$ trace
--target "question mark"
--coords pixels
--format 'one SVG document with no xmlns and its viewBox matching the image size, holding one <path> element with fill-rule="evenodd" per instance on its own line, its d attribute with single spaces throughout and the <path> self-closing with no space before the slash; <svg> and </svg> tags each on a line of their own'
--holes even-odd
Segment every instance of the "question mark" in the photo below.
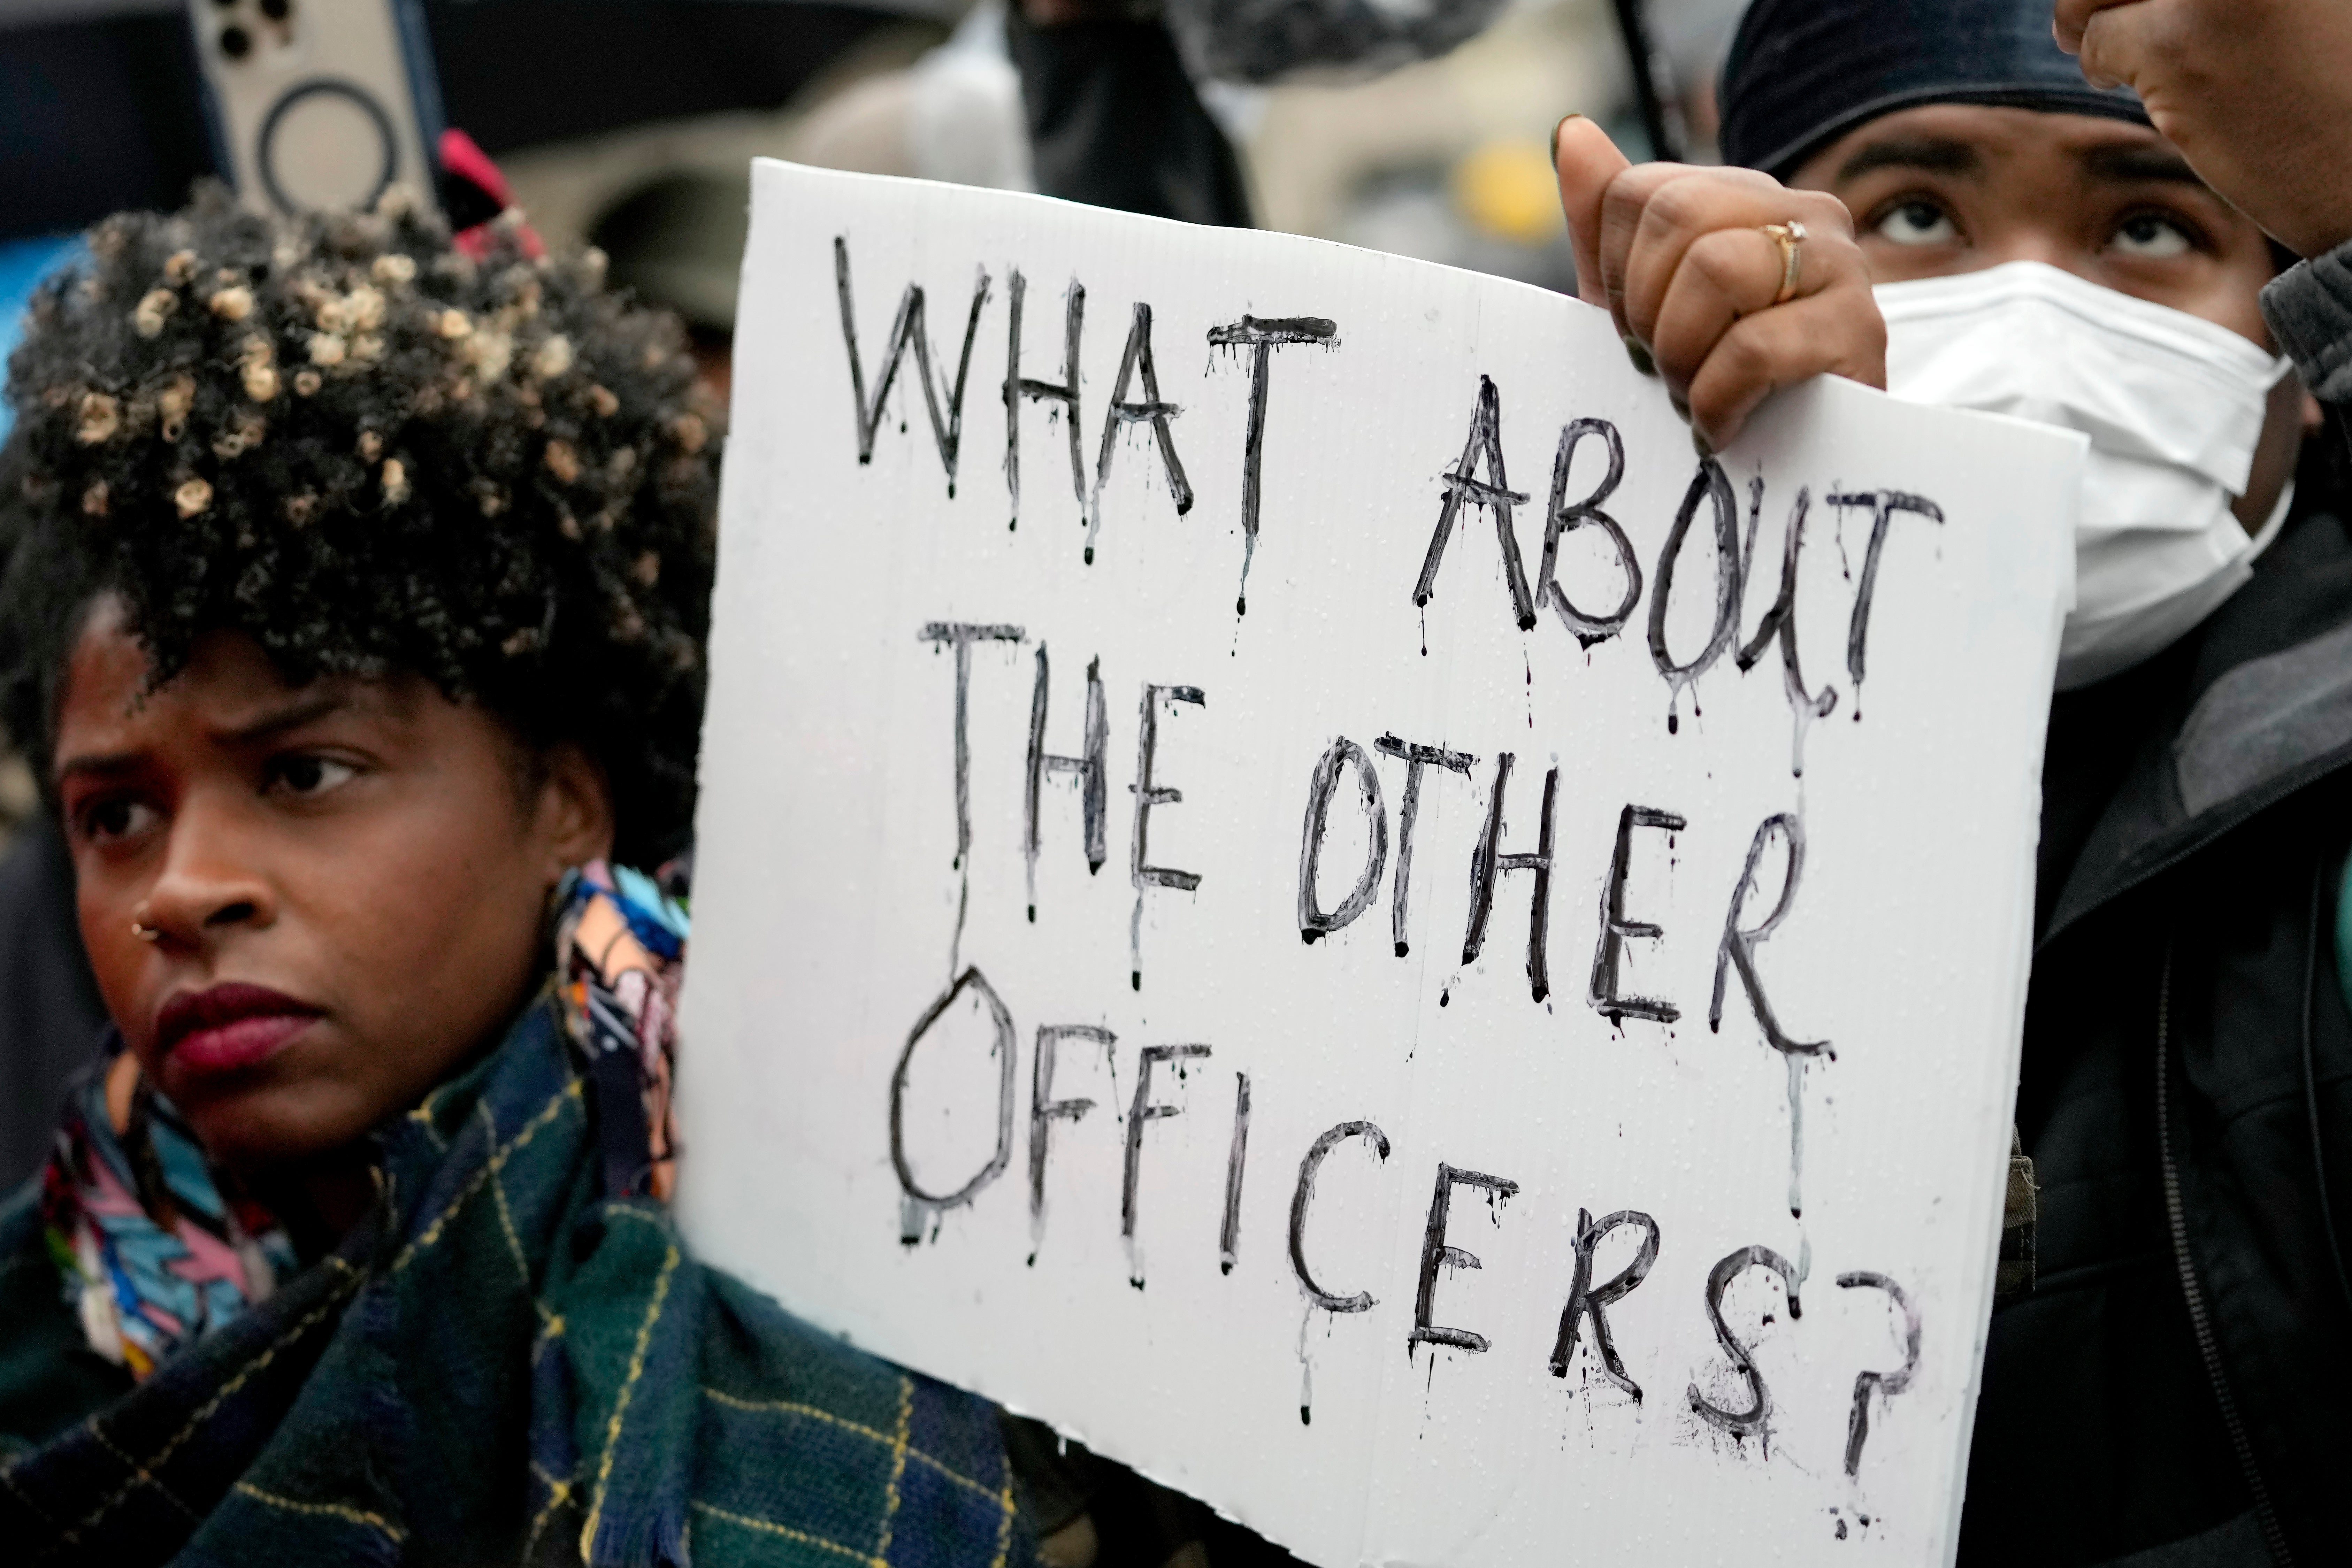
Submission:
<svg viewBox="0 0 2352 1568">
<path fill-rule="evenodd" d="M 1856 1375 L 1843 1467 L 1850 1479 L 1858 1476 L 1862 1452 L 1868 1435 L 1868 1400 L 1874 1386 L 1890 1397 L 1906 1389 L 1917 1367 L 1920 1356 L 1921 1328 L 1917 1313 L 1903 1289 L 1887 1276 L 1871 1271 L 1851 1271 L 1838 1275 L 1836 1282 L 1842 1288 L 1871 1288 L 1885 1291 L 1901 1313 L 1904 1324 L 1905 1361 L 1900 1368 L 1891 1372 L 1865 1370 Z"/>
</svg>

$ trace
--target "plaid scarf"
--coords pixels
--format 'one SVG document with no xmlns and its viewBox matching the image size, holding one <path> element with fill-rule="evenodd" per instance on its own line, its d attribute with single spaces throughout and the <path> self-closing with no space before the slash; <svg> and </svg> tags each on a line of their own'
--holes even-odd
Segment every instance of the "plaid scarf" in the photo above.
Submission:
<svg viewBox="0 0 2352 1568">
<path fill-rule="evenodd" d="M 727 1276 L 694 1263 L 653 1194 L 662 1163 L 648 1139 L 625 1162 L 628 1185 L 614 1190 L 614 1123 L 659 1130 L 667 1148 L 666 1050 L 659 1093 L 641 1070 L 622 1082 L 580 1046 L 581 998 L 600 989 L 630 1019 L 626 1059 L 644 1062 L 645 1006 L 628 1013 L 629 974 L 645 975 L 640 1000 L 669 995 L 675 962 L 641 922 L 683 938 L 636 888 L 591 867 L 564 893 L 571 952 L 549 991 L 527 1009 L 499 1049 L 378 1132 L 383 1182 L 373 1216 L 335 1253 L 297 1271 L 273 1266 L 275 1289 L 261 1294 L 255 1270 L 239 1311 L 214 1302 L 131 1389 L 78 1422 L 59 1419 L 41 1399 L 54 1392 L 58 1368 L 0 1355 L 0 1536 L 13 1563 L 186 1565 L 520 1562 L 536 1564 L 834 1563 L 853 1557 L 872 1568 L 1007 1568 L 1027 1563 L 1033 1545 L 1015 1502 L 992 1408 L 930 1380 L 898 1371 L 814 1331 Z M 37 1194 L 0 1209 L 0 1322 L 39 1324 L 44 1311 L 69 1332 Z M 631 949 L 606 942 L 578 969 L 582 934 L 600 929 L 600 899 L 667 972 L 630 966 Z M 49 1411 L 46 1427 L 28 1431 L 18 1412 Z M 95 1289 L 76 1260 L 67 1289 Z"/>
</svg>

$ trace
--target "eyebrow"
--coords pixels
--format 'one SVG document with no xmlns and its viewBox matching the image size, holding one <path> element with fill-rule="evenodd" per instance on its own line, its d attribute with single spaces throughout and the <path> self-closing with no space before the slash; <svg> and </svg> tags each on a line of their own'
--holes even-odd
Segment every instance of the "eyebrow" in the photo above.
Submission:
<svg viewBox="0 0 2352 1568">
<path fill-rule="evenodd" d="M 58 763 L 55 768 L 56 780 L 60 783 L 70 778 L 81 776 L 116 776 L 132 770 L 140 758 L 137 752 L 120 752 L 72 758 Z"/>
<path fill-rule="evenodd" d="M 2081 156 L 2084 168 L 2095 177 L 2116 183 L 2162 182 L 2191 184 L 2202 190 L 2208 187 L 2182 155 L 2169 148 L 2131 144 L 2110 144 L 2089 149 Z"/>
<path fill-rule="evenodd" d="M 351 706 L 352 696 L 348 691 L 337 689 L 320 693 L 292 703 L 247 724 L 215 733 L 215 739 L 233 746 L 252 745 L 267 741 L 315 722 Z"/>
<path fill-rule="evenodd" d="M 352 705 L 352 695 L 347 691 L 337 690 L 321 693 L 285 706 L 248 723 L 214 733 L 212 739 L 231 746 L 249 746 L 263 743 L 321 719 Z M 132 750 L 76 757 L 58 762 L 54 775 L 60 784 L 68 778 L 89 776 L 117 776 L 135 770 L 142 759 L 142 752 Z"/>
<path fill-rule="evenodd" d="M 1971 175 L 1981 172 L 1982 162 L 1975 148 L 1963 141 L 1941 137 L 1894 137 L 1859 148 L 1840 168 L 1835 177 L 1838 182 L 1851 181 L 1882 168 L 1899 167 L 1937 173 Z"/>
</svg>

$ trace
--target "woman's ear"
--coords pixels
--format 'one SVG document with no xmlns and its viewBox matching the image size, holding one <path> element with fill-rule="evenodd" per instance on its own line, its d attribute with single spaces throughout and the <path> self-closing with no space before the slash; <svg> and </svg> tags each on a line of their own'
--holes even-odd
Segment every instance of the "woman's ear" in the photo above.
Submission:
<svg viewBox="0 0 2352 1568">
<path fill-rule="evenodd" d="M 614 836 L 614 810 L 609 785 L 603 768 L 583 747 L 566 740 L 549 748 L 542 760 L 536 806 L 536 821 L 548 853 L 550 885 L 573 866 L 610 856 Z"/>
</svg>

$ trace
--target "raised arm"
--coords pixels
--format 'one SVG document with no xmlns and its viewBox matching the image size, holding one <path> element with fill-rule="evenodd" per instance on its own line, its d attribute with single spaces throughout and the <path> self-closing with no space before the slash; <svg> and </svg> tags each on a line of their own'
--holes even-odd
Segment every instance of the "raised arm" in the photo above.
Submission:
<svg viewBox="0 0 2352 1568">
<path fill-rule="evenodd" d="M 2216 191 L 2305 260 L 2273 282 L 2263 293 L 2263 313 L 2281 348 L 2293 356 L 2306 385 L 2326 403 L 2352 404 L 2352 8 L 2334 0 L 2058 0 L 2053 23 L 2060 46 L 2079 55 L 2085 77 L 2097 85 L 2128 84 L 2139 94 L 2153 121 Z"/>
</svg>

